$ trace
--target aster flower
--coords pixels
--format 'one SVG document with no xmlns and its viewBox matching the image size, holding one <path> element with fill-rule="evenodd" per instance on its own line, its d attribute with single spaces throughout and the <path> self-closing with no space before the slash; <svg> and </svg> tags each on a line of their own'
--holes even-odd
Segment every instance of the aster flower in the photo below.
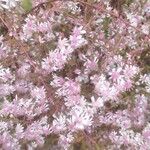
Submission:
<svg viewBox="0 0 150 150">
<path fill-rule="evenodd" d="M 31 94 L 32 98 L 37 98 L 35 99 L 41 100 L 46 98 L 46 92 L 44 87 L 36 87 L 31 90 Z"/>
<path fill-rule="evenodd" d="M 71 115 L 70 119 L 67 119 L 67 123 L 70 127 L 71 130 L 83 130 L 92 125 L 92 116 L 86 112 L 86 108 L 84 111 L 84 108 L 79 106 L 75 107 L 71 110 L 70 115 Z"/>
<path fill-rule="evenodd" d="M 53 124 L 51 128 L 53 131 L 57 133 L 58 132 L 60 132 L 66 129 L 66 116 L 62 114 L 57 115 L 59 116 L 54 115 L 52 116 L 54 117 Z"/>
<path fill-rule="evenodd" d="M 91 106 L 95 109 L 96 109 L 100 108 L 104 106 L 104 100 L 103 99 L 99 97 L 97 100 L 92 96 L 91 99 Z"/>
<path fill-rule="evenodd" d="M 83 31 L 83 26 L 79 26 L 81 27 L 75 27 L 71 36 L 70 37 L 71 47 L 74 48 L 74 49 L 86 44 L 87 44 L 87 41 L 81 36 L 83 35 L 87 32 L 84 30 Z"/>
</svg>

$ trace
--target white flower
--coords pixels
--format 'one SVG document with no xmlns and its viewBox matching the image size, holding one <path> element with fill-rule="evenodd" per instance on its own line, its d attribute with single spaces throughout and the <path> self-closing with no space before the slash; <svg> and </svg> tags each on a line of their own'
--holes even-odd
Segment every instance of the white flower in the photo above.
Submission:
<svg viewBox="0 0 150 150">
<path fill-rule="evenodd" d="M 2 0 L 0 3 L 0 9 L 4 9 L 2 8 L 6 9 L 10 10 L 10 9 L 15 7 L 17 4 L 17 2 L 20 0 Z"/>
<path fill-rule="evenodd" d="M 77 5 L 79 4 L 74 2 L 69 1 L 71 2 L 67 2 L 67 7 L 68 11 L 69 11 L 73 14 L 75 14 L 81 11 L 81 10 Z"/>
<path fill-rule="evenodd" d="M 61 113 L 58 117 L 55 115 L 52 116 L 54 117 L 52 129 L 55 133 L 56 132 L 62 131 L 66 129 L 66 116 L 62 114 Z"/>
<path fill-rule="evenodd" d="M 41 87 L 36 87 L 31 91 L 31 95 L 32 97 L 37 99 L 40 100 L 47 98 L 46 97 L 46 92 L 44 87 L 43 86 Z"/>
<path fill-rule="evenodd" d="M 97 100 L 94 98 L 94 96 L 91 97 L 92 105 L 91 103 L 92 107 L 96 108 L 100 108 L 104 106 L 104 102 L 102 98 L 99 97 Z"/>
<path fill-rule="evenodd" d="M 0 121 L 0 133 L 1 133 L 5 131 L 5 133 L 8 129 L 8 124 L 6 122 Z"/>
<path fill-rule="evenodd" d="M 149 35 L 150 29 L 150 27 L 147 25 L 142 25 L 142 27 L 141 28 L 143 33 L 147 35 Z"/>
<path fill-rule="evenodd" d="M 8 67 L 7 69 L 2 67 L 1 65 L 0 68 L 0 81 L 6 82 L 14 77 L 12 76 L 10 71 Z"/>
<path fill-rule="evenodd" d="M 84 107 L 76 106 L 78 107 L 74 107 L 71 111 L 70 116 L 71 114 L 71 118 L 69 119 L 67 119 L 69 126 L 70 124 L 70 129 L 73 130 L 83 130 L 87 127 L 90 127 L 92 124 L 92 117 L 91 115 L 93 114 L 89 114 L 87 111 L 89 110 L 86 108 L 82 108 Z"/>
<path fill-rule="evenodd" d="M 130 22 L 133 27 L 137 27 L 140 19 L 141 19 L 141 18 L 132 14 L 127 14 L 127 20 L 128 18 Z"/>
<path fill-rule="evenodd" d="M 21 124 L 17 124 L 17 125 L 15 129 L 16 133 L 16 137 L 20 139 L 21 138 L 23 138 L 23 134 L 24 128 Z"/>
</svg>

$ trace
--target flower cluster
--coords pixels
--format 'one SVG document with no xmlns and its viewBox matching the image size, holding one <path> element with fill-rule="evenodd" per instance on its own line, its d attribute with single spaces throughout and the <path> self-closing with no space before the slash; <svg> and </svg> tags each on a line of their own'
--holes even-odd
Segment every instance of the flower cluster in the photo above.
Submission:
<svg viewBox="0 0 150 150">
<path fill-rule="evenodd" d="M 23 150 L 27 149 L 31 150 L 38 149 L 49 150 L 90 149 L 129 149 L 150 150 L 150 125 L 149 121 L 150 107 L 150 54 L 149 50 L 150 36 L 150 0 L 89 0 L 85 1 L 81 0 L 69 0 L 65 1 L 59 0 L 0 0 L 0 149 L 5 150 Z"/>
</svg>

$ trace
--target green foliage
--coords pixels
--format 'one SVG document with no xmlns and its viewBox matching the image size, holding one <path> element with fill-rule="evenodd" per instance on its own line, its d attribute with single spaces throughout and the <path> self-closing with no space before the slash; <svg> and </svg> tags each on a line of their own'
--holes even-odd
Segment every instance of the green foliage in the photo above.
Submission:
<svg viewBox="0 0 150 150">
<path fill-rule="evenodd" d="M 107 38 L 109 33 L 109 25 L 111 22 L 111 18 L 109 17 L 105 17 L 104 21 L 103 22 L 103 30 L 105 34 L 105 38 Z"/>
<path fill-rule="evenodd" d="M 22 0 L 21 3 L 22 8 L 27 12 L 29 12 L 32 8 L 32 1 L 30 0 Z"/>
</svg>

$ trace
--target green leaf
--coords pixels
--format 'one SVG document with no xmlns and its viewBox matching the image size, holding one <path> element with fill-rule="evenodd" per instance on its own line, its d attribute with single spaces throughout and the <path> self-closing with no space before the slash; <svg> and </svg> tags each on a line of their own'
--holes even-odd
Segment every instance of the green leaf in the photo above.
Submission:
<svg viewBox="0 0 150 150">
<path fill-rule="evenodd" d="M 27 12 L 29 12 L 32 8 L 32 4 L 31 0 L 22 0 L 21 3 L 22 8 Z"/>
</svg>

